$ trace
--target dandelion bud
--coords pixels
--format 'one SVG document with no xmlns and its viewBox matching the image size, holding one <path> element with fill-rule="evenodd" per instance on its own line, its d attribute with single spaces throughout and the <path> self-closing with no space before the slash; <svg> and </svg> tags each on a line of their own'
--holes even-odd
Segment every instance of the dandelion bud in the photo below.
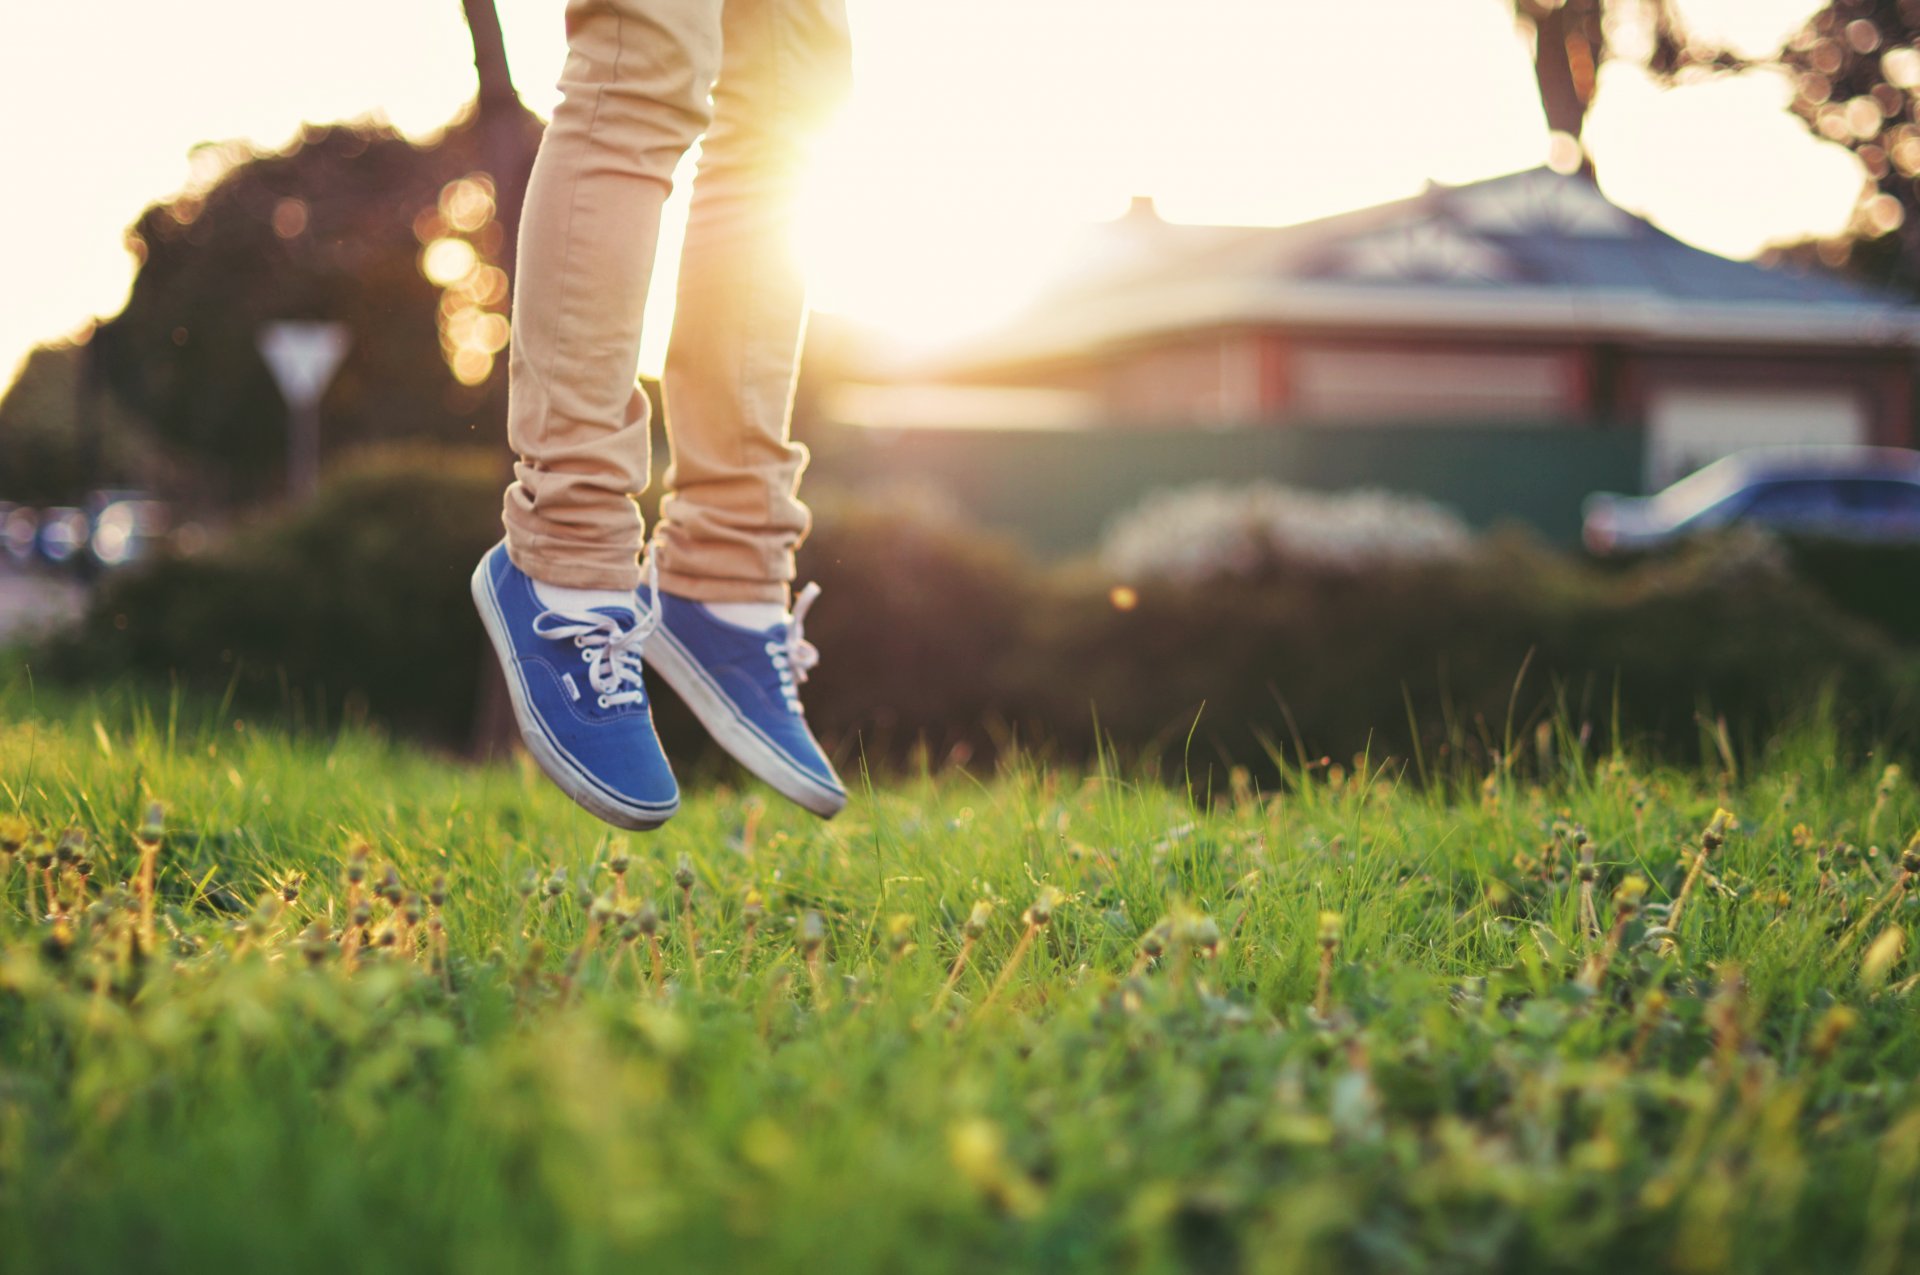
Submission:
<svg viewBox="0 0 1920 1275">
<path fill-rule="evenodd" d="M 142 822 L 135 835 L 140 840 L 147 843 L 159 842 L 164 832 L 164 809 L 160 802 L 152 801 L 147 805 Z"/>
<path fill-rule="evenodd" d="M 282 881 L 280 891 L 283 902 L 290 905 L 298 901 L 303 881 L 302 875 L 298 873 L 289 873 Z"/>
<path fill-rule="evenodd" d="M 1703 849 L 1710 852 L 1719 849 L 1736 821 L 1736 816 L 1730 811 L 1724 808 L 1717 808 L 1703 833 L 1701 842 Z"/>
<path fill-rule="evenodd" d="M 1139 942 L 1139 951 L 1146 957 L 1157 960 L 1164 954 L 1172 929 L 1171 923 L 1163 919 L 1144 933 Z"/>
<path fill-rule="evenodd" d="M 358 842 L 351 848 L 346 871 L 346 878 L 349 883 L 355 885 L 361 884 L 365 880 L 369 866 L 370 848 L 365 842 Z"/>
<path fill-rule="evenodd" d="M 660 923 L 660 914 L 652 901 L 645 901 L 641 906 L 635 918 L 635 925 L 641 934 L 650 937 L 657 933 Z"/>
<path fill-rule="evenodd" d="M 1191 948 L 1210 958 L 1216 954 L 1221 941 L 1221 932 L 1217 923 L 1211 916 L 1200 915 L 1190 919 L 1186 927 L 1185 940 Z"/>
<path fill-rule="evenodd" d="M 422 919 L 424 914 L 424 900 L 418 892 L 409 892 L 405 895 L 400 914 L 408 925 L 418 925 Z"/>
<path fill-rule="evenodd" d="M 61 835 L 55 849 L 55 858 L 61 865 L 70 865 L 79 858 L 84 842 L 84 833 L 78 827 L 66 829 Z"/>
<path fill-rule="evenodd" d="M 615 909 L 612 897 L 603 895 L 592 900 L 589 910 L 590 917 L 593 921 L 604 924 L 614 915 Z"/>
<path fill-rule="evenodd" d="M 364 929 L 371 921 L 371 905 L 364 900 L 355 904 L 349 916 L 352 927 Z"/>
<path fill-rule="evenodd" d="M 963 927 L 964 937 L 976 941 L 984 935 L 992 912 L 992 904 L 985 900 L 975 902 Z"/>
<path fill-rule="evenodd" d="M 50 869 L 55 861 L 55 850 L 43 835 L 35 835 L 29 856 L 34 866 L 44 871 Z"/>
<path fill-rule="evenodd" d="M 804 953 L 810 958 L 818 951 L 825 941 L 825 930 L 824 919 L 818 911 L 809 908 L 803 915 L 800 928 L 801 944 Z"/>
<path fill-rule="evenodd" d="M 1644 877 L 1634 873 L 1625 878 L 1616 889 L 1613 898 L 1620 916 L 1630 916 L 1637 911 L 1649 888 L 1648 883 Z"/>
<path fill-rule="evenodd" d="M 1037 927 L 1044 927 L 1050 924 L 1054 910 L 1062 898 L 1062 894 L 1055 888 L 1050 885 L 1042 887 L 1038 896 L 1026 911 L 1023 918 L 1028 924 Z"/>
<path fill-rule="evenodd" d="M 1904 849 L 1901 856 L 1901 865 L 1903 870 L 1909 874 L 1920 874 L 1920 833 L 1916 833 Z"/>
<path fill-rule="evenodd" d="M 891 953 L 897 958 L 905 955 L 913 949 L 914 945 L 912 937 L 915 919 L 912 915 L 903 913 L 891 916 L 887 922 L 888 943 Z"/>
<path fill-rule="evenodd" d="M 692 862 L 689 855 L 682 853 L 679 857 L 673 873 L 673 882 L 683 891 L 690 891 L 695 882 L 695 874 Z"/>
<path fill-rule="evenodd" d="M 617 838 L 610 843 L 607 867 L 617 877 L 623 877 L 630 868 L 631 860 L 628 841 L 623 838 Z"/>
<path fill-rule="evenodd" d="M 575 887 L 574 894 L 575 902 L 582 911 L 590 910 L 595 900 L 595 893 L 591 885 L 587 881 L 582 881 Z"/>
<path fill-rule="evenodd" d="M 57 965 L 65 964 L 71 954 L 74 938 L 73 930 L 65 919 L 61 919 L 52 926 L 43 939 L 41 947 L 42 955 L 51 962 Z"/>
<path fill-rule="evenodd" d="M 540 887 L 540 878 L 537 870 L 529 868 L 523 872 L 516 885 L 516 892 L 524 899 L 530 898 Z"/>
<path fill-rule="evenodd" d="M 24 819 L 17 816 L 0 817 L 0 857 L 9 857 L 17 854 L 26 841 L 30 827 Z"/>
<path fill-rule="evenodd" d="M 544 890 L 547 897 L 556 899 L 566 892 L 568 881 L 568 877 L 564 867 L 556 867 L 546 880 Z"/>
<path fill-rule="evenodd" d="M 387 864 L 384 870 L 379 888 L 377 893 L 392 906 L 398 907 L 403 897 L 404 893 L 397 869 L 391 864 Z"/>
<path fill-rule="evenodd" d="M 758 889 L 750 887 L 746 892 L 743 900 L 742 913 L 745 923 L 750 926 L 756 926 L 765 916 L 765 898 Z"/>
<path fill-rule="evenodd" d="M 431 906 L 436 909 L 444 907 L 448 896 L 448 883 L 444 874 L 435 875 L 431 883 L 428 898 Z"/>
<path fill-rule="evenodd" d="M 1338 945 L 1343 920 L 1339 913 L 1324 911 L 1319 914 L 1318 927 L 1318 945 L 1324 949 L 1331 950 Z"/>
<path fill-rule="evenodd" d="M 299 942 L 300 952 L 309 965 L 317 965 L 324 961 L 331 951 L 332 943 L 324 924 L 316 920 L 308 925 L 301 935 Z"/>
</svg>

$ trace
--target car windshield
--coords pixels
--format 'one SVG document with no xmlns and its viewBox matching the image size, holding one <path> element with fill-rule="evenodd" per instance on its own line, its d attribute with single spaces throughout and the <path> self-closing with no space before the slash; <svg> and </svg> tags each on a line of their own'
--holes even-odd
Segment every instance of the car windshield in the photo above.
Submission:
<svg viewBox="0 0 1920 1275">
<path fill-rule="evenodd" d="M 1714 507 L 1748 484 L 1750 475 L 1740 467 L 1724 460 L 1707 465 L 1650 497 L 1651 508 L 1657 519 L 1670 524 L 1678 524 Z"/>
</svg>

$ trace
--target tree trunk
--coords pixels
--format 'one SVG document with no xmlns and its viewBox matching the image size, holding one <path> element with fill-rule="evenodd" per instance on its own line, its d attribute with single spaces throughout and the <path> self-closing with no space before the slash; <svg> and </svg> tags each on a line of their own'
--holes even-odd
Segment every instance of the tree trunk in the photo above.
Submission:
<svg viewBox="0 0 1920 1275">
<path fill-rule="evenodd" d="M 1540 0 L 1521 0 L 1516 11 L 1533 24 L 1536 33 L 1534 61 L 1538 91 L 1549 129 L 1579 141 L 1592 99 L 1599 65 L 1605 55 L 1604 0 L 1567 0 L 1556 4 Z M 1582 156 L 1582 173 L 1592 177 L 1591 161 Z"/>
<path fill-rule="evenodd" d="M 502 30 L 494 0 L 461 0 L 472 40 L 475 66 L 479 81 L 478 102 L 480 116 L 484 120 L 490 112 L 520 107 L 521 103 L 513 83 L 505 49 Z"/>
<path fill-rule="evenodd" d="M 503 233 L 497 263 L 511 281 L 515 274 L 519 225 L 539 130 L 519 98 L 511 76 L 495 0 L 461 0 L 471 37 L 478 84 L 474 125 L 477 154 L 494 183 L 496 219 Z M 496 759 L 510 753 L 519 738 L 504 678 L 490 643 L 484 652 L 470 742 L 470 754 L 480 760 Z M 503 479 L 509 476 L 503 463 Z"/>
</svg>

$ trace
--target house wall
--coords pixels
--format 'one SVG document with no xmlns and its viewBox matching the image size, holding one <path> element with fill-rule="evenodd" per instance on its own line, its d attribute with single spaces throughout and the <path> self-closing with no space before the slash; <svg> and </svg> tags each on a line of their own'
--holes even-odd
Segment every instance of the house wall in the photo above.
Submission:
<svg viewBox="0 0 1920 1275">
<path fill-rule="evenodd" d="M 1644 430 L 1655 401 L 1677 389 L 1699 394 L 1777 392 L 1784 398 L 1844 395 L 1858 402 L 1866 423 L 1865 440 L 1887 445 L 1914 446 L 1914 368 L 1900 352 L 1835 350 L 1829 347 L 1646 349 L 1612 343 L 1531 339 L 1522 332 L 1489 339 L 1453 340 L 1397 332 L 1338 334 L 1223 329 L 1135 345 L 1074 366 L 1037 369 L 1022 381 L 1089 390 L 1109 423 L 1134 427 L 1188 423 L 1210 427 L 1305 420 L 1375 424 L 1386 422 L 1532 421 L 1538 424 L 1596 422 Z"/>
<path fill-rule="evenodd" d="M 1384 336 L 1338 336 L 1274 333 L 1263 338 L 1283 370 L 1279 395 L 1265 402 L 1268 415 L 1289 414 L 1321 421 L 1555 421 L 1581 418 L 1589 413 L 1591 388 L 1588 350 L 1576 344 L 1523 341 L 1470 341 Z"/>
<path fill-rule="evenodd" d="M 1619 420 L 1644 428 L 1653 397 L 1664 389 L 1776 390 L 1785 393 L 1827 390 L 1857 396 L 1868 421 L 1868 440 L 1881 445 L 1912 446 L 1915 442 L 1912 403 L 1914 367 L 1910 359 L 1897 353 L 1837 351 L 1827 348 L 1734 349 L 1703 347 L 1691 349 L 1626 351 L 1619 372 Z"/>
</svg>

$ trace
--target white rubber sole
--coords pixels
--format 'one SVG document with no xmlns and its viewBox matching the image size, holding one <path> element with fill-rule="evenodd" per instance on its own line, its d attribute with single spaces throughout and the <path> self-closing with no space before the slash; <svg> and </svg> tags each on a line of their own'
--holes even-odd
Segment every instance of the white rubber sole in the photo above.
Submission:
<svg viewBox="0 0 1920 1275">
<path fill-rule="evenodd" d="M 685 649 L 663 627 L 648 638 L 642 657 L 676 693 L 715 740 L 748 771 L 787 798 L 823 819 L 831 819 L 847 805 L 846 794 L 824 785 L 800 769 L 753 731 L 720 692 L 714 688 Z"/>
<path fill-rule="evenodd" d="M 630 805 L 617 800 L 550 739 L 529 705 L 525 679 L 507 636 L 484 558 L 471 576 L 471 592 L 478 612 L 500 664 L 522 741 L 541 769 L 571 800 L 606 823 L 631 831 L 650 831 L 662 825 L 680 809 L 677 801 L 667 807 Z"/>
</svg>

